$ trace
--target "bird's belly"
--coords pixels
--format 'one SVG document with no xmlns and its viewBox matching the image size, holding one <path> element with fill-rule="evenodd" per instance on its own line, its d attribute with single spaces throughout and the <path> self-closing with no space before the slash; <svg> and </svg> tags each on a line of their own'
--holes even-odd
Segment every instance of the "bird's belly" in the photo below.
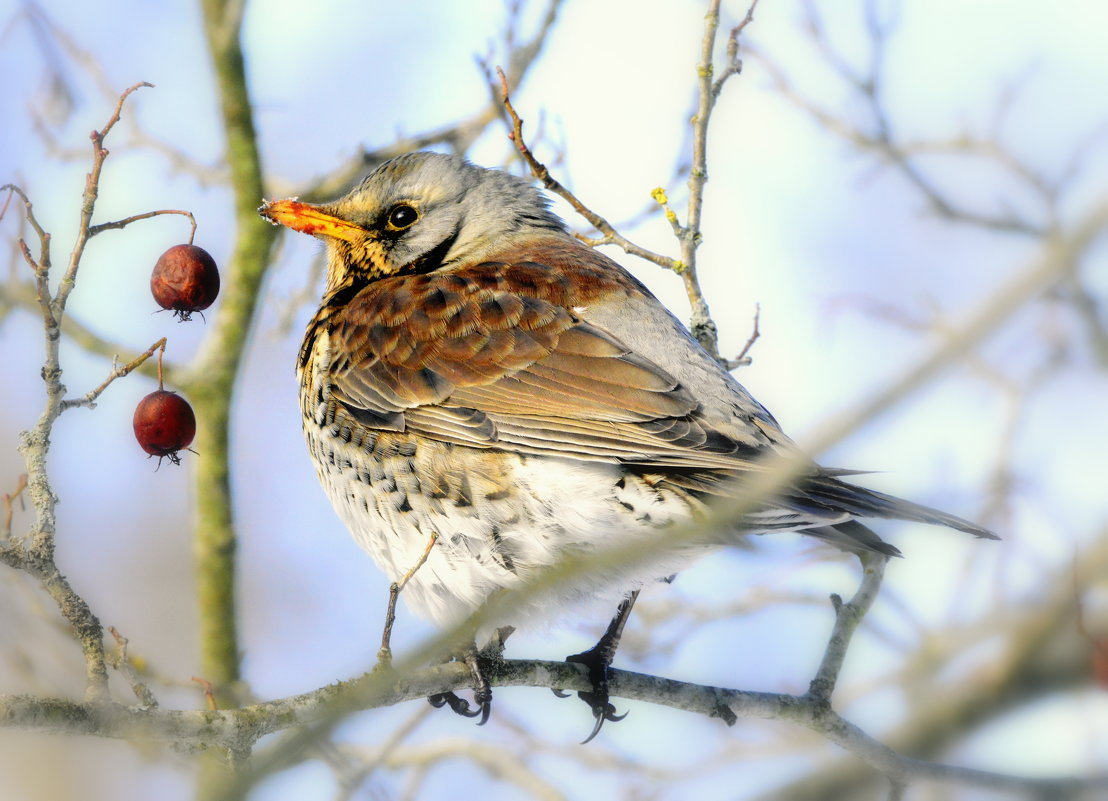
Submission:
<svg viewBox="0 0 1108 801">
<path fill-rule="evenodd" d="M 523 586 L 533 576 L 565 558 L 629 545 L 660 527 L 689 518 L 690 503 L 674 490 L 662 488 L 618 465 L 469 448 L 391 432 L 362 432 L 363 440 L 338 426 L 320 428 L 306 427 L 308 445 L 326 494 L 354 537 L 392 581 L 397 581 L 418 564 L 434 533 L 437 541 L 402 593 L 407 604 L 416 614 L 446 626 L 472 615 L 494 592 Z M 600 605 L 600 614 L 609 614 L 626 592 L 681 570 L 707 548 L 696 546 L 592 573 L 569 575 L 558 580 L 554 589 L 513 605 L 511 616 L 489 624 L 524 626 L 547 622 Z"/>
</svg>

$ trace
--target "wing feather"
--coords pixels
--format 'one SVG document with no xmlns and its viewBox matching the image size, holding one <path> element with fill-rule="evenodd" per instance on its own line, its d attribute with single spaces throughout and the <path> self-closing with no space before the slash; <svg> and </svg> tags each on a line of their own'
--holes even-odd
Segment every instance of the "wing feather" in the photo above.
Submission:
<svg viewBox="0 0 1108 801">
<path fill-rule="evenodd" d="M 340 308 L 331 308 L 326 323 L 330 352 L 336 354 L 325 373 L 331 392 L 362 424 L 417 433 L 447 442 L 595 460 L 733 471 L 754 469 L 764 435 L 752 428 L 741 439 L 722 433 L 699 416 L 699 402 L 674 375 L 608 331 L 582 318 L 580 308 L 645 292 L 628 274 L 583 262 L 574 281 L 571 265 L 559 264 L 557 271 L 535 259 L 516 263 L 492 262 L 444 273 L 398 276 L 371 283 Z"/>
</svg>

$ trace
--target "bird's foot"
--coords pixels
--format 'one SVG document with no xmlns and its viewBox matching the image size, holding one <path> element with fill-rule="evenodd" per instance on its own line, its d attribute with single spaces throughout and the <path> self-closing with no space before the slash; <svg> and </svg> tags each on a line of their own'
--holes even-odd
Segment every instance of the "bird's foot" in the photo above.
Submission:
<svg viewBox="0 0 1108 801">
<path fill-rule="evenodd" d="M 474 703 L 471 707 L 470 702 L 451 691 L 435 694 L 428 697 L 428 702 L 437 709 L 447 705 L 455 713 L 468 718 L 480 718 L 477 725 L 483 725 L 488 721 L 491 712 L 492 692 L 483 664 L 500 658 L 504 648 L 504 643 L 513 630 L 510 626 L 496 630 L 489 643 L 479 651 L 473 643 L 452 658 L 458 661 L 463 661 L 469 667 L 473 681 Z"/>
<path fill-rule="evenodd" d="M 476 710 L 471 708 L 470 702 L 451 691 L 429 695 L 428 702 L 435 708 L 447 706 L 458 715 L 469 718 L 476 718 L 479 714 L 482 718 L 477 725 L 483 725 L 488 719 L 491 709 L 491 691 L 483 704 L 478 698 L 478 691 L 475 689 L 475 700 L 477 706 Z"/>
<path fill-rule="evenodd" d="M 578 692 L 578 697 L 589 705 L 595 720 L 592 731 L 582 744 L 590 742 L 600 731 L 605 721 L 618 722 L 624 719 L 627 713 L 617 716 L 615 708 L 610 702 L 608 678 L 610 667 L 632 608 L 639 594 L 639 590 L 634 590 L 621 602 L 613 619 L 604 634 L 594 647 L 584 652 L 566 657 L 566 662 L 585 665 L 592 688 L 589 692 Z M 568 694 L 559 689 L 553 689 L 554 693 L 559 697 L 567 697 Z"/>
<path fill-rule="evenodd" d="M 604 647 L 605 643 L 601 642 L 593 649 L 567 657 L 565 661 L 585 665 L 592 688 L 589 692 L 578 692 L 578 697 L 589 705 L 595 720 L 594 728 L 581 744 L 588 743 L 598 735 L 605 721 L 618 722 L 624 719 L 628 713 L 617 714 L 614 705 L 610 702 L 608 672 L 614 654 L 613 649 Z M 555 691 L 561 698 L 569 695 Z"/>
</svg>

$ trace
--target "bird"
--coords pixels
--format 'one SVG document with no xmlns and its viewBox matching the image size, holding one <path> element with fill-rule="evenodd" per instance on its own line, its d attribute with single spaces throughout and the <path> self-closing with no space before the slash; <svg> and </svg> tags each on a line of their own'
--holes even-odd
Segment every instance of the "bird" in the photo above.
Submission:
<svg viewBox="0 0 1108 801">
<path fill-rule="evenodd" d="M 585 666 L 593 691 L 580 693 L 595 717 L 591 740 L 606 720 L 617 720 L 606 677 L 638 590 L 676 574 L 704 555 L 750 534 L 799 531 L 853 551 L 900 555 L 860 519 L 893 518 L 941 525 L 993 540 L 997 535 L 962 518 L 844 481 L 850 471 L 825 469 L 803 455 L 773 417 L 642 283 L 618 263 L 574 237 L 539 187 L 506 171 L 481 167 L 457 155 L 418 150 L 384 162 L 343 198 L 319 205 L 291 199 L 268 201 L 258 210 L 267 220 L 323 240 L 327 273 L 320 306 L 307 326 L 296 364 L 304 435 L 322 487 L 347 528 L 392 582 L 404 582 L 403 598 L 411 611 L 441 627 L 454 626 L 568 557 L 583 559 L 609 548 L 633 548 L 642 538 L 709 514 L 713 504 L 732 497 L 778 455 L 799 458 L 802 470 L 718 536 L 658 548 L 646 559 L 570 574 L 543 594 L 523 595 L 495 625 L 537 627 L 613 605 L 618 611 L 595 648 L 566 658 Z M 463 655 L 474 675 L 475 709 L 452 693 L 431 697 L 432 703 L 487 721 L 492 695 L 474 646 Z"/>
</svg>

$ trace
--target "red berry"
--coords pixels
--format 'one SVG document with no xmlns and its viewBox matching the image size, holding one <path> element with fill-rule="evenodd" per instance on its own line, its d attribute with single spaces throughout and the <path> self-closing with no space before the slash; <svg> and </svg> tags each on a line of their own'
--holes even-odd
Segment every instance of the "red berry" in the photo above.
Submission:
<svg viewBox="0 0 1108 801">
<path fill-rule="evenodd" d="M 158 259 L 151 277 L 151 290 L 155 300 L 164 309 L 173 310 L 182 322 L 190 319 L 192 312 L 208 308 L 217 297 L 221 285 L 218 270 L 213 258 L 203 249 L 192 245 L 182 244 L 170 248 Z"/>
<path fill-rule="evenodd" d="M 188 447 L 195 435 L 196 421 L 192 408 L 182 397 L 171 391 L 159 390 L 144 397 L 136 408 L 133 421 L 134 433 L 139 444 L 149 455 L 169 458 L 175 465 L 180 463 L 178 451 Z"/>
</svg>

